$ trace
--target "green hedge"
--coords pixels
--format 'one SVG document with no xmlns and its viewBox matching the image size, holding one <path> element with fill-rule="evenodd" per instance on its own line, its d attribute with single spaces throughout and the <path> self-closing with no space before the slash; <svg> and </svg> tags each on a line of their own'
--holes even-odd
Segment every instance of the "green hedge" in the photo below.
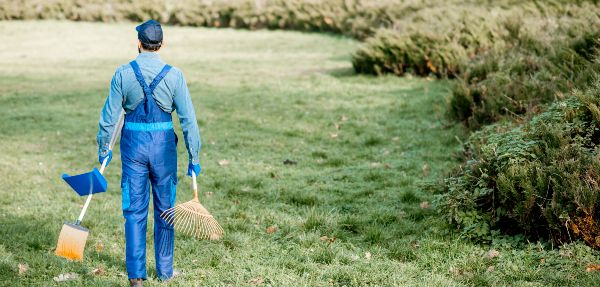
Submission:
<svg viewBox="0 0 600 287">
<path fill-rule="evenodd" d="M 452 118 L 463 122 L 472 129 L 477 129 L 483 125 L 495 122 L 505 118 L 521 120 L 539 112 L 545 104 L 562 99 L 574 88 L 581 88 L 590 85 L 592 71 L 597 70 L 598 63 L 592 60 L 594 52 L 600 45 L 600 31 L 588 30 L 588 27 L 598 25 L 599 21 L 588 25 L 576 25 L 571 33 L 563 33 L 565 37 L 557 37 L 548 42 L 528 34 L 522 35 L 510 42 L 511 46 L 501 51 L 491 51 L 467 64 L 453 87 L 449 105 L 449 112 Z"/>
<path fill-rule="evenodd" d="M 503 52 L 513 44 L 513 31 L 515 23 L 521 23 L 534 39 L 544 41 L 549 37 L 562 37 L 561 33 L 566 32 L 561 27 L 581 23 L 596 24 L 600 8 L 592 3 L 572 1 L 572 3 L 560 1 L 523 1 L 519 2 L 503 1 L 467 1 L 463 3 L 451 2 L 442 2 L 433 6 L 421 6 L 409 15 L 395 18 L 392 27 L 378 29 L 374 38 L 368 39 L 366 44 L 354 54 L 353 64 L 357 72 L 375 74 L 392 73 L 399 75 L 409 72 L 423 76 L 429 75 L 454 77 L 469 69 L 469 61 L 491 51 Z"/>
<path fill-rule="evenodd" d="M 552 104 L 549 109 L 522 125 L 506 124 L 495 124 L 473 133 L 465 149 L 466 163 L 456 170 L 454 174 L 446 179 L 446 188 L 436 201 L 439 210 L 468 237 L 484 240 L 491 240 L 495 232 L 500 231 L 510 234 L 522 233 L 534 239 L 548 238 L 559 244 L 581 238 L 594 248 L 600 248 L 600 185 L 600 96 L 600 81 L 596 80 L 594 85 L 584 92 L 574 92 L 574 96 Z"/>
<path fill-rule="evenodd" d="M 205 1 L 183 0 L 178 1 L 142 0 L 112 0 L 108 1 L 94 0 L 25 0 L 23 1 L 6 1 L 0 7 L 0 19 L 9 20 L 48 19 L 66 19 L 78 21 L 141 21 L 151 18 L 174 25 L 216 27 L 227 27 L 253 29 L 285 29 L 307 31 L 329 32 L 347 35 L 361 39 L 373 34 L 375 29 L 391 25 L 395 16 L 424 5 L 432 5 L 433 1 L 429 0 L 413 4 L 413 1 L 391 0 L 324 0 L 320 1 L 300 0 L 219 0 Z"/>
</svg>

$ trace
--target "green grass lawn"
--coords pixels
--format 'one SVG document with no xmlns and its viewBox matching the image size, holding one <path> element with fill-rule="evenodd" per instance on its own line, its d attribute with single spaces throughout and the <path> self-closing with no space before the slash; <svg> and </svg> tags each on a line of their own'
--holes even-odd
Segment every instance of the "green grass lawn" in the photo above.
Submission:
<svg viewBox="0 0 600 287">
<path fill-rule="evenodd" d="M 355 76 L 351 70 L 350 55 L 359 44 L 350 39 L 314 34 L 274 31 L 244 31 L 165 27 L 165 43 L 162 59 L 184 70 L 198 116 L 203 142 L 201 162 L 204 170 L 200 180 L 202 200 L 226 229 L 224 240 L 209 242 L 178 235 L 176 240 L 175 267 L 183 272 L 172 286 L 598 286 L 600 278 L 595 272 L 586 272 L 587 264 L 598 262 L 598 254 L 581 244 L 573 244 L 560 249 L 541 244 L 514 244 L 511 240 L 488 246 L 472 243 L 451 232 L 429 204 L 434 196 L 422 188 L 458 164 L 455 156 L 464 131 L 458 126 L 449 126 L 444 117 L 448 82 L 413 78 Z M 60 22 L 0 22 L 0 146 L 0 286 L 126 286 L 124 240 L 121 210 L 119 150 L 107 171 L 109 191 L 94 198 L 83 224 L 91 230 L 84 262 L 69 262 L 52 254 L 63 220 L 74 220 L 84 202 L 60 179 L 61 174 L 85 172 L 96 166 L 96 143 L 97 122 L 114 69 L 137 55 L 134 25 Z M 184 176 L 188 154 L 180 141 L 178 202 L 191 200 L 190 179 Z M 164 286 L 155 279 L 151 227 L 148 233 L 149 286 Z M 78 273 L 78 280 L 56 283 L 52 278 L 68 271 Z M 19 273 L 19 264 L 26 264 L 26 271 Z M 297 164 L 285 165 L 287 159 Z"/>
</svg>

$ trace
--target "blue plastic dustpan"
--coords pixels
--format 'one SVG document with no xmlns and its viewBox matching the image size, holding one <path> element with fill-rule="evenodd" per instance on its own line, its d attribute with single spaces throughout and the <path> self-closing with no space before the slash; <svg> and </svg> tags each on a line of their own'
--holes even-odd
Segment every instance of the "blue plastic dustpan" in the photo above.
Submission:
<svg viewBox="0 0 600 287">
<path fill-rule="evenodd" d="M 105 192 L 107 189 L 107 181 L 96 167 L 90 172 L 72 176 L 65 174 L 62 175 L 63 180 L 73 188 L 75 192 L 82 196 L 96 193 Z"/>
</svg>

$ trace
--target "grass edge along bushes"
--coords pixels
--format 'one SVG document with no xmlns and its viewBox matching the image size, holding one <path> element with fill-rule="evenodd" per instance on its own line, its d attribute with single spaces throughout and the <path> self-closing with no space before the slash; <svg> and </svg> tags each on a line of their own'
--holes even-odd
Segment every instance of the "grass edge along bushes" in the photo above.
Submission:
<svg viewBox="0 0 600 287">
<path fill-rule="evenodd" d="M 584 91 L 574 91 L 572 96 L 552 104 L 548 110 L 534 117 L 527 123 L 520 125 L 505 123 L 494 124 L 472 134 L 466 147 L 467 162 L 446 179 L 446 190 L 438 196 L 436 203 L 439 211 L 447 216 L 450 223 L 458 227 L 461 233 L 472 239 L 490 241 L 498 231 L 510 234 L 522 234 L 533 239 L 547 238 L 559 244 L 581 239 L 594 248 L 600 248 L 600 140 L 600 81 L 596 79 L 595 84 Z"/>
</svg>

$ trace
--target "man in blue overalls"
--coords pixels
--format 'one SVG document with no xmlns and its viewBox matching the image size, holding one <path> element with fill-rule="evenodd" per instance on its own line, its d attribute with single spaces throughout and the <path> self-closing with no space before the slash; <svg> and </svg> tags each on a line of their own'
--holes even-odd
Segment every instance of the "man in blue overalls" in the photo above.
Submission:
<svg viewBox="0 0 600 287">
<path fill-rule="evenodd" d="M 142 286 L 142 282 L 147 278 L 146 263 L 146 232 L 148 209 L 151 184 L 154 212 L 154 247 L 157 277 L 161 280 L 167 280 L 173 277 L 174 230 L 159 215 L 165 210 L 172 207 L 175 201 L 177 178 L 177 137 L 173 129 L 171 112 L 176 111 L 180 121 L 189 155 L 188 175 L 199 173 L 201 169 L 199 163 L 200 137 L 194 109 L 190 97 L 186 82 L 181 71 L 164 63 L 157 53 L 162 45 L 163 35 L 161 25 L 152 19 L 136 27 L 139 41 L 138 46 L 139 54 L 135 60 L 118 68 L 113 76 L 109 94 L 100 117 L 97 139 L 99 147 L 99 161 L 112 158 L 112 153 L 109 149 L 110 140 L 123 108 L 126 112 L 120 145 L 122 164 L 122 208 L 125 221 L 126 255 L 126 266 L 131 286 Z"/>
</svg>

